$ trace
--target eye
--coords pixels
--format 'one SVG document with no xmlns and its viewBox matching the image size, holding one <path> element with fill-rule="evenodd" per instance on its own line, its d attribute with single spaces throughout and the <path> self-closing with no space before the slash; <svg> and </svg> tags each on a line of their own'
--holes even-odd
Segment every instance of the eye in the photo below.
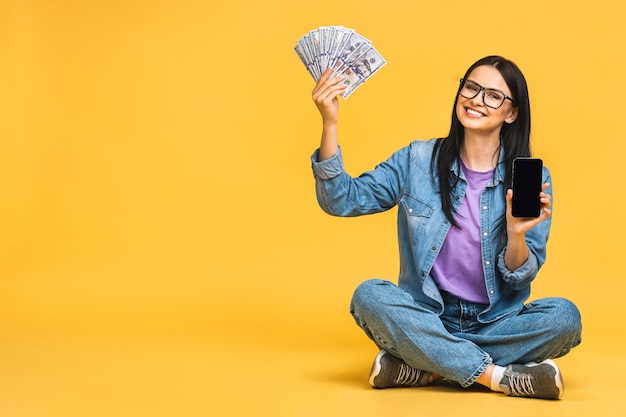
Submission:
<svg viewBox="0 0 626 417">
<path fill-rule="evenodd" d="M 485 95 L 491 99 L 500 101 L 501 100 L 504 98 L 503 94 L 499 93 L 498 91 L 492 90 L 486 90 Z"/>
<path fill-rule="evenodd" d="M 480 91 L 480 87 L 476 84 L 471 82 L 467 82 L 465 85 L 465 89 L 474 92 Z"/>
</svg>

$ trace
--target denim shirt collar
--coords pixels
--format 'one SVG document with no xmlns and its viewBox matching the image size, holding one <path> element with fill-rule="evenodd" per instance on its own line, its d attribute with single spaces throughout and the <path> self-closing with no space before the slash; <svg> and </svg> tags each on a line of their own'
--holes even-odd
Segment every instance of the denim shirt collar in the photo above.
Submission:
<svg viewBox="0 0 626 417">
<path fill-rule="evenodd" d="M 501 145 L 500 152 L 497 166 L 494 172 L 494 176 L 487 186 L 490 187 L 496 186 L 500 183 L 503 183 L 505 176 L 504 149 Z M 457 175 L 457 172 L 460 173 L 460 179 L 466 181 L 465 175 L 462 169 L 460 169 L 458 161 L 454 161 L 450 169 L 453 175 Z"/>
</svg>

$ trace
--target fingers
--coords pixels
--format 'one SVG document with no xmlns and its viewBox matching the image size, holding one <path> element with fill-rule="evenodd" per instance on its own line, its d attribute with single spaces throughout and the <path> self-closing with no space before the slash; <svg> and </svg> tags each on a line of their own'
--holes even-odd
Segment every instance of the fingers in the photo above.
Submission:
<svg viewBox="0 0 626 417">
<path fill-rule="evenodd" d="M 541 193 L 540 196 L 540 203 L 542 208 L 550 208 L 551 206 L 551 199 L 549 195 L 547 194 Z"/>
<path fill-rule="evenodd" d="M 333 72 L 332 68 L 325 71 L 312 92 L 312 97 L 322 117 L 324 124 L 337 122 L 338 114 L 338 101 L 337 96 L 343 94 L 346 90 L 347 86 L 343 82 L 345 77 L 339 76 L 332 76 Z"/>
<path fill-rule="evenodd" d="M 546 183 L 542 185 L 542 191 L 540 194 L 540 200 L 542 208 L 543 209 L 549 209 L 551 206 L 551 195 L 543 192 L 551 185 L 548 183 Z"/>
<path fill-rule="evenodd" d="M 312 93 L 313 100 L 319 104 L 325 103 L 331 100 L 344 93 L 347 87 L 343 84 L 336 84 L 330 85 Z"/>
<path fill-rule="evenodd" d="M 313 93 L 314 93 L 321 88 L 324 83 L 328 81 L 331 76 L 333 72 L 333 68 L 328 68 L 322 75 L 319 79 L 313 91 Z"/>
<path fill-rule="evenodd" d="M 333 98 L 344 92 L 348 85 L 343 84 L 344 77 L 340 76 L 331 77 L 333 73 L 333 69 L 329 67 L 322 75 L 312 92 L 313 99 L 317 102 L 323 101 L 329 98 Z"/>
</svg>

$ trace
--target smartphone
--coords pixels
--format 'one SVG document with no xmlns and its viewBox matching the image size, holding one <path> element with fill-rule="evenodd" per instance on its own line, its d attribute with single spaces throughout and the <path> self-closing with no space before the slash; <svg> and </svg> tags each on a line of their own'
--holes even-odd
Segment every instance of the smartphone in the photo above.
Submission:
<svg viewBox="0 0 626 417">
<path fill-rule="evenodd" d="M 512 186 L 513 190 L 512 207 L 512 216 L 517 217 L 534 218 L 539 217 L 541 204 L 539 195 L 541 191 L 542 183 L 542 173 L 543 163 L 541 159 L 537 158 L 516 158 L 513 163 L 513 177 Z"/>
</svg>

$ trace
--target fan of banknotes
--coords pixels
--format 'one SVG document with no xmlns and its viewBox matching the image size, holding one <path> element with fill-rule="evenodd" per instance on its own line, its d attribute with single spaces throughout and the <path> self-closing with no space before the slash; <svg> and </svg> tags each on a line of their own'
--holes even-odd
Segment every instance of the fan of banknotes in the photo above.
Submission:
<svg viewBox="0 0 626 417">
<path fill-rule="evenodd" d="M 301 37 L 294 48 L 303 63 L 316 82 L 320 79 L 321 75 L 329 68 L 335 68 L 332 76 L 341 75 L 346 79 L 342 82 L 348 86 L 342 97 L 347 98 L 361 85 L 386 63 L 377 50 L 372 46 L 372 42 L 351 29 L 340 26 L 323 26 L 309 32 Z"/>
</svg>

